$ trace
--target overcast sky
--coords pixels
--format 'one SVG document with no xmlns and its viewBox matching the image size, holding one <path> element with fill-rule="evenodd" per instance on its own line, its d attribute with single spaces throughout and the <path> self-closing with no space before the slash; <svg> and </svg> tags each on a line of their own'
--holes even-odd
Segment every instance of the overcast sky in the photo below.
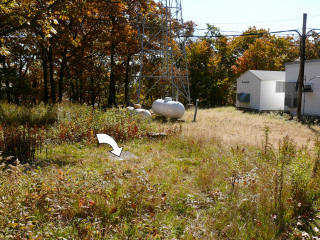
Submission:
<svg viewBox="0 0 320 240">
<path fill-rule="evenodd" d="M 278 31 L 296 29 L 301 31 L 303 22 L 303 13 L 307 13 L 307 29 L 316 28 L 320 29 L 320 0 L 181 0 L 183 17 L 184 21 L 192 20 L 199 26 L 196 28 L 206 28 L 206 23 L 212 24 L 219 28 L 225 34 L 232 34 L 235 32 L 242 32 L 246 30 L 251 26 L 255 26 L 258 28 L 270 29 L 270 31 Z"/>
</svg>

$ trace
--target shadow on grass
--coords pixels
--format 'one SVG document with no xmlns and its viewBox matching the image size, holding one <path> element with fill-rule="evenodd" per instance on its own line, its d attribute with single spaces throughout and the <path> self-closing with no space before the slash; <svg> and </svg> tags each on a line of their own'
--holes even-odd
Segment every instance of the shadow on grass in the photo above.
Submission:
<svg viewBox="0 0 320 240">
<path fill-rule="evenodd" d="M 77 163 L 77 161 L 73 160 L 75 161 L 65 160 L 60 158 L 50 157 L 43 159 L 38 159 L 34 161 L 31 165 L 31 168 L 34 169 L 39 168 L 37 167 L 43 168 L 48 167 L 53 165 L 61 168 L 65 166 L 76 165 Z"/>
<path fill-rule="evenodd" d="M 36 159 L 31 165 L 36 168 L 39 167 L 47 167 L 53 165 L 60 167 L 68 166 L 73 166 L 81 163 L 84 159 L 89 158 L 92 151 L 89 150 L 89 148 L 95 149 L 97 145 L 93 144 L 89 145 L 84 145 L 77 143 L 73 144 L 65 144 L 53 146 L 49 146 L 45 148 L 40 152 L 38 152 Z"/>
<path fill-rule="evenodd" d="M 171 117 L 167 117 L 159 115 L 155 115 L 155 117 L 153 119 L 154 122 L 163 123 L 179 123 L 184 122 L 184 120 L 172 118 Z"/>
<path fill-rule="evenodd" d="M 308 127 L 313 133 L 318 134 L 320 133 L 320 131 L 315 129 L 312 125 L 308 124 L 307 125 Z"/>
</svg>

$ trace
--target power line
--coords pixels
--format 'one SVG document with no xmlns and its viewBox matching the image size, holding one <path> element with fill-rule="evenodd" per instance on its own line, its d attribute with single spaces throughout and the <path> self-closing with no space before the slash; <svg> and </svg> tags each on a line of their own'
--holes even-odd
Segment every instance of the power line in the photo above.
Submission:
<svg viewBox="0 0 320 240">
<path fill-rule="evenodd" d="M 294 32 L 300 36 L 301 38 L 301 34 L 297 29 L 293 29 L 291 30 L 287 30 L 277 31 L 269 32 L 251 33 L 234 34 L 224 35 L 220 34 L 218 35 L 214 35 L 196 36 L 182 36 L 184 37 L 188 37 L 205 38 L 214 38 L 231 37 L 249 36 L 261 35 L 276 34 L 280 34 L 285 33 Z M 307 34 L 307 36 L 311 36 L 308 34 L 311 33 L 315 31 L 320 31 L 320 29 L 310 29 Z"/>
<path fill-rule="evenodd" d="M 193 28 L 194 30 L 201 31 L 208 31 L 208 29 L 200 28 Z M 242 33 L 242 31 L 229 31 L 226 30 L 222 31 L 218 31 L 221 32 L 229 32 L 238 33 Z M 188 29 L 193 29 L 191 28 L 185 28 Z"/>
<path fill-rule="evenodd" d="M 251 22 L 234 22 L 232 23 L 228 22 L 230 23 L 224 22 L 220 23 L 219 22 L 217 23 L 213 23 L 217 25 L 219 25 L 217 24 L 222 25 L 228 25 L 243 24 L 247 24 L 268 23 L 285 22 L 290 21 L 301 20 L 301 18 L 295 18 L 293 19 L 276 20 L 267 21 Z M 320 15 L 316 15 L 312 16 L 307 17 L 309 18 L 316 17 L 320 17 Z M 195 22 L 197 25 L 197 23 L 202 24 L 207 24 L 207 23 L 203 22 Z M 208 25 L 209 24 L 210 24 L 209 22 Z"/>
<path fill-rule="evenodd" d="M 211 38 L 232 37 L 249 36 L 260 35 L 277 34 L 292 32 L 295 32 L 299 34 L 300 35 L 299 31 L 297 30 L 285 30 L 283 31 L 276 31 L 270 32 L 252 33 L 235 34 L 225 35 L 216 35 L 198 36 L 183 36 L 185 37 L 189 37 L 206 38 Z M 320 30 L 320 29 L 312 29 L 315 30 Z"/>
</svg>

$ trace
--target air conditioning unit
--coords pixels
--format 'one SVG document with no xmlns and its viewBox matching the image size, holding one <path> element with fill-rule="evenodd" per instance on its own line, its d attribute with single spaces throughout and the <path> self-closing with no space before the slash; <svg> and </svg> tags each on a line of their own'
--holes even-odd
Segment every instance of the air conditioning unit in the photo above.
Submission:
<svg viewBox="0 0 320 240">
<path fill-rule="evenodd" d="M 306 83 L 304 86 L 304 92 L 313 92 L 313 83 Z"/>
<path fill-rule="evenodd" d="M 285 106 L 292 108 L 296 108 L 297 106 L 297 99 L 296 97 L 292 97 L 286 96 L 285 99 Z"/>
<path fill-rule="evenodd" d="M 285 106 L 292 108 L 296 108 L 297 106 L 297 95 L 296 86 L 296 82 L 286 82 L 285 89 Z"/>
<path fill-rule="evenodd" d="M 237 99 L 239 102 L 243 102 L 247 103 L 250 102 L 250 94 L 246 93 L 238 93 L 237 95 Z"/>
</svg>

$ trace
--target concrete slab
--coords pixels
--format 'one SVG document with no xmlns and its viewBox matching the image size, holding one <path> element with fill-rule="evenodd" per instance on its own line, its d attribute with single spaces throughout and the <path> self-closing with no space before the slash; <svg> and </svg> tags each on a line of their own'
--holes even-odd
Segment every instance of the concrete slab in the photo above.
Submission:
<svg viewBox="0 0 320 240">
<path fill-rule="evenodd" d="M 167 134 L 163 132 L 156 133 L 154 132 L 151 132 L 147 133 L 147 136 L 150 138 L 163 138 L 167 136 Z"/>
<path fill-rule="evenodd" d="M 130 152 L 128 151 L 122 151 L 122 152 L 120 156 L 121 157 L 118 157 L 115 155 L 109 152 L 108 153 L 108 157 L 113 160 L 130 160 L 139 158 Z"/>
</svg>

